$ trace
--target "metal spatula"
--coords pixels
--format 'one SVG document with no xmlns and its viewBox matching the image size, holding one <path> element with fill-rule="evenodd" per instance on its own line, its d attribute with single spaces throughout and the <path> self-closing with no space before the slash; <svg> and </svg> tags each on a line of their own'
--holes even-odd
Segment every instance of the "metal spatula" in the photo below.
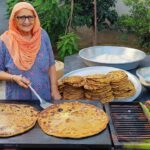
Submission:
<svg viewBox="0 0 150 150">
<path fill-rule="evenodd" d="M 50 103 L 47 102 L 39 96 L 39 95 L 31 85 L 30 83 L 29 86 L 30 89 L 39 100 L 40 102 L 40 106 L 45 109 L 46 108 L 54 104 Z"/>
</svg>

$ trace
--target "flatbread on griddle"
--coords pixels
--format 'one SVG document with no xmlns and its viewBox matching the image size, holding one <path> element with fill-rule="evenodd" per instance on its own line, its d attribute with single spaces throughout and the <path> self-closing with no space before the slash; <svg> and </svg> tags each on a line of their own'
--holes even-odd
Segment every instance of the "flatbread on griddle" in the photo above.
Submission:
<svg viewBox="0 0 150 150">
<path fill-rule="evenodd" d="M 35 124 L 37 120 L 38 115 L 38 111 L 33 107 L 29 105 L 17 104 L 7 104 L 1 103 L 0 106 L 0 137 L 9 137 L 23 133 L 27 131 L 32 128 Z"/>
<path fill-rule="evenodd" d="M 46 134 L 58 137 L 71 138 L 81 138 L 91 136 L 96 134 L 100 132 L 106 128 L 109 121 L 109 119 L 106 113 L 101 109 L 93 105 L 77 102 L 64 102 L 64 103 L 51 106 L 40 113 L 38 120 L 39 125 Z"/>
</svg>

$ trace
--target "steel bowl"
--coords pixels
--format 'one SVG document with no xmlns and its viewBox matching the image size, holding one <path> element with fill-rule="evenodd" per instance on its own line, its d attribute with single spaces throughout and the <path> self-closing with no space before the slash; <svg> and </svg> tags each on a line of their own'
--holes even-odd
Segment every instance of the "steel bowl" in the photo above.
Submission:
<svg viewBox="0 0 150 150">
<path fill-rule="evenodd" d="M 136 49 L 126 47 L 108 46 L 93 46 L 95 47 L 91 47 L 85 48 L 79 51 L 79 55 L 80 57 L 86 65 L 91 66 L 108 66 L 120 68 L 126 70 L 130 70 L 136 68 L 140 63 L 146 56 L 146 55 L 143 51 Z"/>
<path fill-rule="evenodd" d="M 140 81 L 143 86 L 150 90 L 150 67 L 142 67 L 144 68 L 140 68 L 136 70 L 136 74 L 138 77 Z"/>
</svg>

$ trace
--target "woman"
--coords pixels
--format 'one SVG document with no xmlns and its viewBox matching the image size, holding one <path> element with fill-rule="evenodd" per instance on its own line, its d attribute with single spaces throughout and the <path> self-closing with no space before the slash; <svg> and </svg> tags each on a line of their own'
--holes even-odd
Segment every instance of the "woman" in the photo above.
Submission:
<svg viewBox="0 0 150 150">
<path fill-rule="evenodd" d="M 33 87 L 42 98 L 48 101 L 52 98 L 55 100 L 61 99 L 61 97 L 58 90 L 56 76 L 55 63 L 51 45 L 48 35 L 40 26 L 40 22 L 37 14 L 35 10 L 32 5 L 26 2 L 20 2 L 15 5 L 12 11 L 9 21 L 9 29 L 5 33 L 1 35 L 0 39 L 0 80 L 6 80 L 6 99 L 11 100 L 35 100 L 37 99 L 27 86 L 31 83 Z"/>
</svg>

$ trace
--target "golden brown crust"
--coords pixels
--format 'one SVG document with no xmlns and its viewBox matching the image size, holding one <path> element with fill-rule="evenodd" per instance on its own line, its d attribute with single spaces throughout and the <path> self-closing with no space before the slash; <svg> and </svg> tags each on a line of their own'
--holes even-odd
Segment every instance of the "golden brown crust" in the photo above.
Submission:
<svg viewBox="0 0 150 150">
<path fill-rule="evenodd" d="M 67 77 L 63 79 L 63 83 L 65 84 L 72 85 L 74 87 L 82 87 L 85 83 L 85 79 L 81 76 L 69 76 L 71 77 Z"/>
<path fill-rule="evenodd" d="M 112 71 L 107 74 L 107 77 L 110 78 L 110 82 L 114 83 L 115 82 L 120 82 L 120 81 L 128 78 L 127 74 L 123 71 L 119 70 L 115 71 Z"/>
<path fill-rule="evenodd" d="M 105 81 L 106 75 L 102 74 L 95 74 L 91 75 L 85 76 L 86 79 L 90 79 L 94 80 L 99 79 L 104 79 Z"/>
<path fill-rule="evenodd" d="M 114 98 L 118 99 L 122 99 L 127 98 L 133 96 L 136 92 L 136 90 L 133 83 L 128 79 L 128 76 L 125 71 L 119 70 L 115 71 L 112 71 L 106 74 L 95 74 L 82 77 L 78 76 L 73 76 L 65 78 L 63 82 L 65 81 L 65 85 L 63 89 L 61 90 L 60 88 L 60 92 L 63 93 L 63 99 L 72 100 L 78 99 L 82 99 L 85 97 L 86 99 L 95 100 L 99 100 L 103 103 L 105 102 L 109 102 L 114 100 Z"/>
<path fill-rule="evenodd" d="M 113 94 L 116 99 L 122 99 L 130 97 L 136 94 L 134 93 L 137 91 L 131 90 L 130 91 L 120 94 Z"/>
<path fill-rule="evenodd" d="M 94 135 L 100 132 L 106 128 L 109 121 L 109 119 L 105 112 L 94 105 L 76 102 L 65 102 L 65 103 L 54 105 L 46 109 L 40 113 L 38 120 L 39 125 L 46 134 L 51 135 L 58 137 L 73 138 L 81 138 Z"/>
<path fill-rule="evenodd" d="M 74 100 L 83 99 L 84 97 L 84 92 L 83 88 L 79 87 L 78 88 L 76 87 L 72 87 L 74 86 L 67 85 L 64 90 L 63 93 L 63 99 L 70 100 Z"/>
<path fill-rule="evenodd" d="M 38 115 L 38 111 L 33 107 L 29 105 L 17 104 L 7 104 L 1 103 L 0 106 L 0 137 L 9 137 L 17 135 L 25 132 L 32 128 L 36 123 L 36 122 Z"/>
</svg>

